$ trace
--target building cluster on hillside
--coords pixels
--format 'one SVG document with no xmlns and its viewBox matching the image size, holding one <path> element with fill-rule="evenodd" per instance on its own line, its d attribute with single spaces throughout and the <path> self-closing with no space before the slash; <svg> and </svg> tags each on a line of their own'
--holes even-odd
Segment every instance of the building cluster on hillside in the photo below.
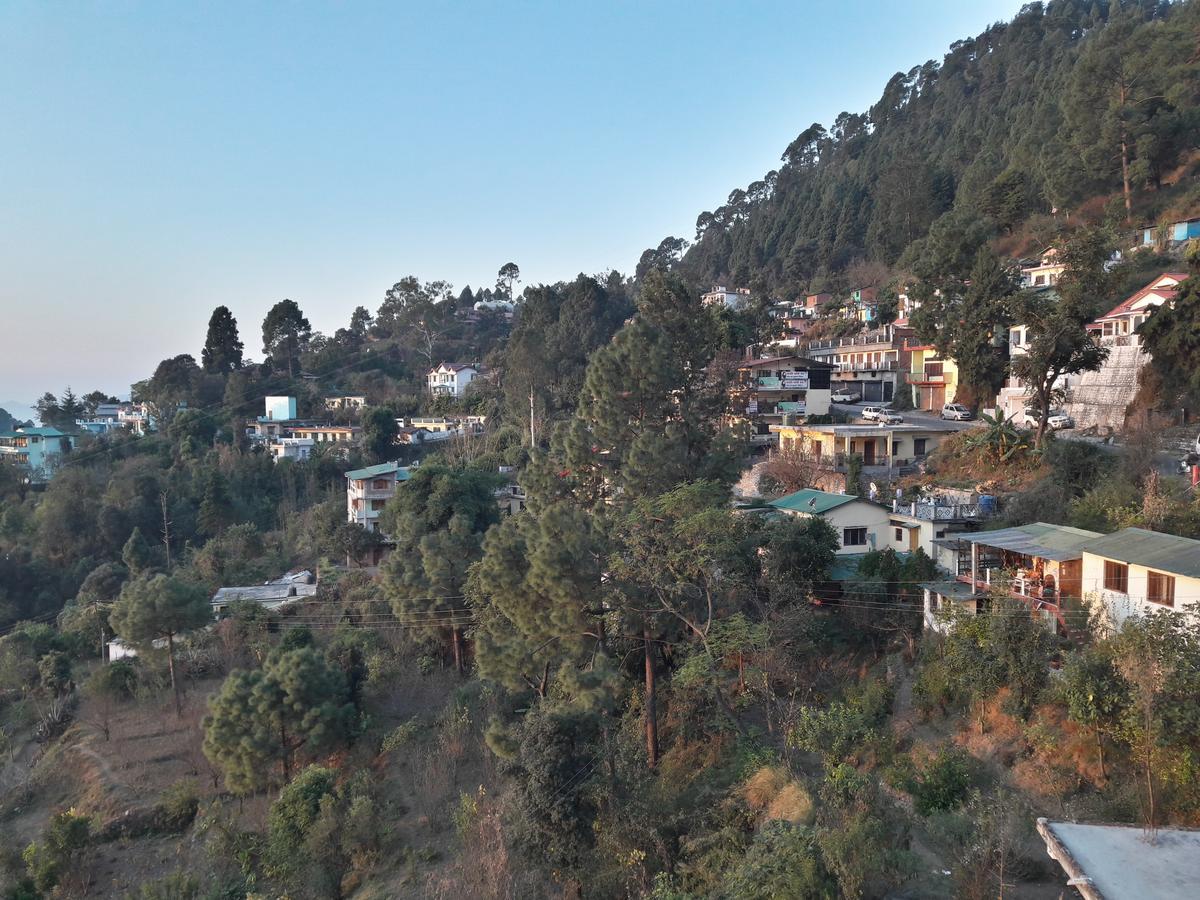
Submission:
<svg viewBox="0 0 1200 900">
<path fill-rule="evenodd" d="M 260 447 L 276 460 L 287 459 L 304 460 L 320 449 L 343 457 L 363 442 L 362 426 L 302 418 L 298 416 L 297 398 L 288 396 L 269 396 L 264 399 L 264 414 L 246 422 L 245 435 L 252 444 Z M 435 417 L 397 417 L 397 445 L 420 445 L 481 432 L 486 422 L 486 416 L 463 415 Z M 366 398 L 358 397 L 325 397 L 325 410 L 364 409 Z"/>
<path fill-rule="evenodd" d="M 909 315 L 920 305 L 903 291 L 895 296 L 894 321 L 879 325 L 880 292 L 873 288 L 860 288 L 837 294 L 817 293 L 767 306 L 776 330 L 770 342 L 750 348 L 742 372 L 815 371 L 820 363 L 828 368 L 832 401 L 891 404 L 907 391 L 907 403 L 917 410 L 936 411 L 957 400 L 959 381 L 955 360 L 942 357 L 934 346 L 920 341 L 909 324 Z M 1187 273 L 1168 270 L 1086 326 L 1108 355 L 1098 370 L 1062 376 L 1053 387 L 1060 416 L 1078 428 L 1119 429 L 1137 389 L 1139 375 L 1149 360 L 1136 330 L 1157 307 L 1173 302 Z M 822 415 L 814 390 L 764 392 L 756 408 L 742 378 L 734 402 L 735 415 L 746 418 L 759 443 L 767 443 L 771 417 L 754 409 Z M 1049 247 L 1032 260 L 1018 261 L 1021 289 L 1053 292 L 1066 267 L 1056 248 Z M 1031 390 L 1018 376 L 1009 375 L 990 408 L 1022 425 L 1030 424 Z M 1200 237 L 1199 217 L 1139 231 L 1135 248 L 1172 246 Z M 1012 359 L 1027 353 L 1035 337 L 1027 323 L 1016 323 L 995 338 Z M 740 308 L 750 301 L 748 289 L 715 287 L 703 296 L 704 303 Z M 1110 268 L 1122 259 L 1119 253 L 1106 263 Z M 799 403 L 804 409 L 779 406 Z"/>
</svg>

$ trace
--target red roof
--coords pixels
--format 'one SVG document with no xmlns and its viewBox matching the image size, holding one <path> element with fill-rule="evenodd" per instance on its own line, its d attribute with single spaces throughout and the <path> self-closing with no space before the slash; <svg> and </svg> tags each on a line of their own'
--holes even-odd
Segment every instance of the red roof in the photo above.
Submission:
<svg viewBox="0 0 1200 900">
<path fill-rule="evenodd" d="M 1188 277 L 1188 273 L 1180 272 L 1165 272 L 1158 276 L 1149 284 L 1116 306 L 1103 316 L 1098 317 L 1098 321 L 1105 319 L 1118 318 L 1130 313 L 1139 302 L 1150 296 L 1157 296 L 1161 302 L 1172 301 L 1178 292 L 1176 285 L 1169 285 L 1157 286 L 1164 280 L 1170 278 L 1180 283 Z"/>
</svg>

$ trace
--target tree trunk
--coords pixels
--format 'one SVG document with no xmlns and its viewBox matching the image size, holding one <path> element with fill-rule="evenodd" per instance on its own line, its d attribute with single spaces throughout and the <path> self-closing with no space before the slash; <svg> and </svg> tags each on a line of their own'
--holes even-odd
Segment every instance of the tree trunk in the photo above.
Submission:
<svg viewBox="0 0 1200 900">
<path fill-rule="evenodd" d="M 454 661 L 456 670 L 459 674 L 463 674 L 465 670 L 463 658 L 462 637 L 461 630 L 456 626 L 452 628 L 452 642 Z"/>
<path fill-rule="evenodd" d="M 1127 129 L 1122 123 L 1120 144 L 1121 150 L 1121 163 L 1125 212 L 1126 212 L 1125 221 L 1128 226 L 1132 221 L 1131 184 L 1130 175 L 1129 144 Z M 1124 110 L 1127 98 L 1126 84 L 1121 84 L 1120 89 L 1120 109 Z"/>
<path fill-rule="evenodd" d="M 167 638 L 168 660 L 170 678 L 174 699 L 177 717 L 182 718 L 181 699 L 175 672 L 173 642 L 173 633 L 168 633 Z"/>
<path fill-rule="evenodd" d="M 1102 734 L 1098 726 L 1095 730 L 1098 752 L 1101 779 L 1105 781 L 1106 777 Z"/>
<path fill-rule="evenodd" d="M 647 620 L 643 621 L 643 629 L 645 680 L 645 708 L 644 713 L 648 763 L 651 768 L 657 767 L 659 752 L 657 725 L 656 690 L 656 680 L 649 625 Z"/>
</svg>

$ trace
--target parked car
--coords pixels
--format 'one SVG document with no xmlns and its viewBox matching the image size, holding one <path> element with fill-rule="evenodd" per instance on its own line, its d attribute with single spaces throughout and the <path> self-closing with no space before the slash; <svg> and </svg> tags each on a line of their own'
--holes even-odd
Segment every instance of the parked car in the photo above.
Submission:
<svg viewBox="0 0 1200 900">
<path fill-rule="evenodd" d="M 868 406 L 863 408 L 860 414 L 864 419 L 873 420 L 877 420 L 882 412 L 885 410 L 885 407 L 875 406 Z"/>
<path fill-rule="evenodd" d="M 835 390 L 831 395 L 831 401 L 838 403 L 857 403 L 861 398 L 859 394 L 843 389 Z"/>
<path fill-rule="evenodd" d="M 1075 421 L 1064 412 L 1059 410 L 1052 410 L 1048 413 L 1046 424 L 1052 430 L 1070 429 L 1075 427 Z M 1027 408 L 1024 411 L 1023 424 L 1027 427 L 1036 427 L 1040 419 L 1039 410 Z"/>
<path fill-rule="evenodd" d="M 944 405 L 941 411 L 941 419 L 945 420 L 966 421 L 970 421 L 974 416 L 971 410 L 962 404 L 954 403 L 949 403 Z"/>
<path fill-rule="evenodd" d="M 887 409 L 882 409 L 876 419 L 877 422 L 889 425 L 902 424 L 904 420 L 902 416 L 893 410 Z"/>
</svg>

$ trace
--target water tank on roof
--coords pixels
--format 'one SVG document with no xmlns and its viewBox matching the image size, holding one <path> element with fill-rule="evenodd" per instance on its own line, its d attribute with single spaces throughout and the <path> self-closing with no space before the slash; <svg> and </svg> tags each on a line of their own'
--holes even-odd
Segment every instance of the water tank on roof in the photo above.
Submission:
<svg viewBox="0 0 1200 900">
<path fill-rule="evenodd" d="M 997 504 L 996 496 L 983 494 L 979 496 L 978 505 L 980 512 L 985 515 L 992 515 L 996 512 Z"/>
</svg>

